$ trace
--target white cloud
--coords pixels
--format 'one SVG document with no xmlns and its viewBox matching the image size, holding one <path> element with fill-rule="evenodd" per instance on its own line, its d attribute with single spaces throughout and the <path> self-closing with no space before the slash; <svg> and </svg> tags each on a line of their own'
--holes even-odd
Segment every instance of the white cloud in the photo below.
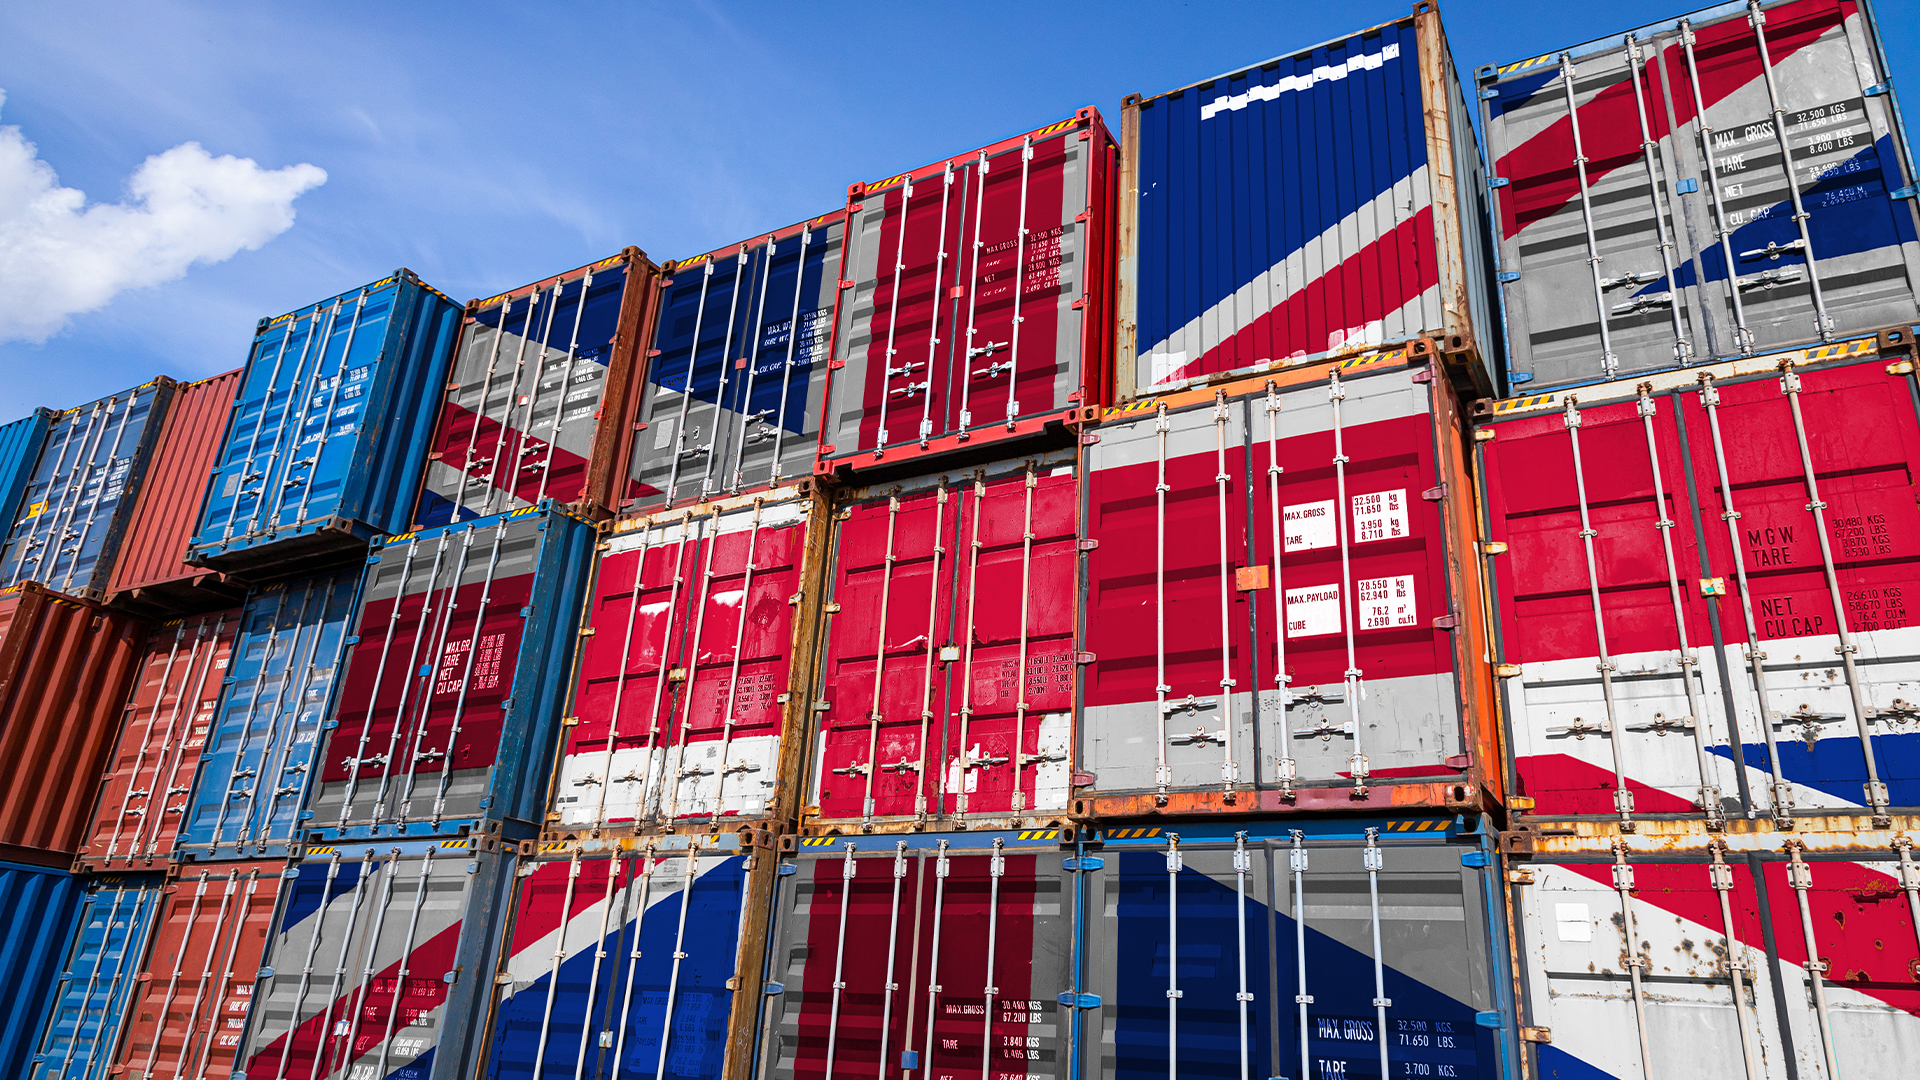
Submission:
<svg viewBox="0 0 1920 1080">
<path fill-rule="evenodd" d="M 211 155 L 194 141 L 147 158 L 128 180 L 126 202 L 88 205 L 84 192 L 60 186 L 56 174 L 16 126 L 0 126 L 0 340 L 43 341 L 64 327 L 71 316 L 105 307 L 121 291 L 160 284 L 183 277 L 192 265 L 222 262 L 244 249 L 256 250 L 294 224 L 293 200 L 327 180 L 326 171 L 309 163 L 265 170 L 251 159 Z"/>
</svg>

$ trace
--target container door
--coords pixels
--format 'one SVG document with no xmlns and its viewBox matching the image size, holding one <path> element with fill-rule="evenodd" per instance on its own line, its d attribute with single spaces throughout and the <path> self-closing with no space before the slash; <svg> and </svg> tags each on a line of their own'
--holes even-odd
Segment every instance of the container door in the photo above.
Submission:
<svg viewBox="0 0 1920 1080">
<path fill-rule="evenodd" d="M 995 1080 L 1067 1076 L 1071 1027 L 1057 998 L 1072 987 L 1073 890 L 1052 830 L 1041 843 L 1022 842 L 1017 834 L 965 836 L 963 848 L 922 836 L 909 840 L 816 838 L 803 841 L 811 850 L 793 860 L 797 872 L 779 879 L 771 977 L 780 986 L 767 1002 L 758 1057 L 760 1076 L 778 1079 L 902 1073 L 930 1077 L 983 1075 Z"/>
<path fill-rule="evenodd" d="M 665 298 L 648 375 L 653 388 L 634 456 L 635 510 L 671 506 L 793 482 L 811 474 L 845 228 L 838 213 L 677 266 Z"/>
<path fill-rule="evenodd" d="M 1476 1014 L 1491 1009 L 1494 993 L 1486 905 L 1477 875 L 1462 868 L 1461 848 L 1402 836 L 1445 825 L 1440 821 L 1383 822 L 1371 838 L 1354 830 L 1343 836 L 1185 839 L 1157 829 L 1113 830 L 1092 875 L 1086 987 L 1101 1001 L 1085 1022 L 1091 1041 L 1081 1055 L 1085 1077 L 1159 1076 L 1176 1060 L 1182 1074 L 1271 1076 L 1493 1078 L 1505 1075 L 1496 1033 L 1476 1025 Z"/>
<path fill-rule="evenodd" d="M 550 496 L 564 503 L 576 500 L 585 487 L 596 421 L 628 279 L 629 266 L 617 258 L 587 268 L 584 273 L 481 303 L 465 327 L 453 364 L 415 524 L 423 528 L 533 506 Z"/>
<path fill-rule="evenodd" d="M 162 895 L 160 878 L 113 877 L 99 878 L 81 905 L 79 923 L 60 978 L 59 993 L 28 1077 L 94 1080 L 105 1077 L 119 1039 L 129 999 L 135 991 L 155 913 Z"/>
<path fill-rule="evenodd" d="M 634 1075 L 718 1078 L 721 1074 L 730 1016 L 747 878 L 745 857 L 644 851 L 616 858 L 543 861 L 521 879 L 503 967 L 510 981 L 494 1010 L 488 1080 L 568 1075 L 601 1080 Z"/>
</svg>

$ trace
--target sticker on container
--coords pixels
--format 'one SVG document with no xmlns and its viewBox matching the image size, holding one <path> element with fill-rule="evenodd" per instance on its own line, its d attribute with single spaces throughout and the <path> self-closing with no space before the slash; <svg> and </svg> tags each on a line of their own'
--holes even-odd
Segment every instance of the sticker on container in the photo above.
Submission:
<svg viewBox="0 0 1920 1080">
<path fill-rule="evenodd" d="M 1555 920 L 1558 939 L 1564 942 L 1590 942 L 1592 938 L 1592 923 L 1588 905 L 1583 903 L 1555 903 Z"/>
<path fill-rule="evenodd" d="M 1414 579 L 1411 575 L 1385 578 L 1363 579 L 1356 581 L 1359 629 L 1368 630 L 1408 627 L 1417 624 L 1414 593 Z"/>
<path fill-rule="evenodd" d="M 1354 543 L 1403 538 L 1409 535 L 1406 488 L 1353 496 L 1351 500 L 1354 526 Z"/>
<path fill-rule="evenodd" d="M 970 794 L 977 791 L 978 779 L 978 770 L 967 769 L 965 764 L 966 760 L 977 760 L 980 756 L 977 743 L 971 755 L 951 761 L 948 768 L 946 788 L 948 792 L 964 791 Z"/>
<path fill-rule="evenodd" d="M 1340 586 L 1336 582 L 1317 586 L 1286 590 L 1285 599 L 1288 638 L 1314 636 L 1340 632 L 1342 607 Z"/>
<path fill-rule="evenodd" d="M 1319 502 L 1290 505 L 1283 508 L 1284 551 L 1288 552 L 1329 547 L 1337 544 L 1335 506 L 1333 499 Z"/>
</svg>

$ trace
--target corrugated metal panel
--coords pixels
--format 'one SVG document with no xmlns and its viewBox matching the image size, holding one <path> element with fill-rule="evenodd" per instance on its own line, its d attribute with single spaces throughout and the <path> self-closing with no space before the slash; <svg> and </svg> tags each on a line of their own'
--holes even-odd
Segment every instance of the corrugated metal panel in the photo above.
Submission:
<svg viewBox="0 0 1920 1080">
<path fill-rule="evenodd" d="M 1494 561 L 1500 657 L 1520 670 L 1507 684 L 1520 791 L 1553 815 L 1653 813 L 1739 817 L 1845 808 L 1920 807 L 1919 632 L 1910 599 L 1920 587 L 1920 494 L 1909 465 L 1920 453 L 1911 346 L 1879 355 L 1870 338 L 1856 347 L 1811 350 L 1493 405 L 1482 443 L 1491 538 L 1510 549 Z"/>
<path fill-rule="evenodd" d="M 56 415 L 0 557 L 0 578 L 7 586 L 34 580 L 72 595 L 95 598 L 103 594 L 121 546 L 177 383 L 164 378 Z"/>
<path fill-rule="evenodd" d="M 302 838 L 303 817 L 319 765 L 314 752 L 337 689 L 361 577 L 356 568 L 292 581 L 256 590 L 243 611 L 219 705 L 200 751 L 201 764 L 176 841 L 177 859 L 194 860 L 287 856 Z"/>
<path fill-rule="evenodd" d="M 175 841 L 186 814 L 200 759 L 229 670 L 230 653 L 243 613 L 237 609 L 176 620 L 155 627 L 141 655 L 130 699 L 126 702 L 116 745 L 99 786 L 92 827 L 79 856 L 79 867 L 89 872 L 165 870 L 172 857 Z"/>
<path fill-rule="evenodd" d="M 372 556 L 362 583 L 339 701 L 322 735 L 318 791 L 307 824 L 312 836 L 335 842 L 379 837 L 460 835 L 477 822 L 514 823 L 522 839 L 531 835 L 541 817 L 559 712 L 565 700 L 581 604 L 589 587 L 594 528 L 550 504 L 390 538 Z"/>
<path fill-rule="evenodd" d="M 284 902 L 272 924 L 258 1002 L 247 1028 L 240 1072 L 252 1078 L 301 1076 L 321 1080 L 398 1076 L 419 1080 L 449 1080 L 474 1076 L 517 857 L 497 850 L 475 850 L 471 839 L 421 842 L 355 849 L 315 848 L 289 870 Z"/>
<path fill-rule="evenodd" d="M 63 596 L 31 583 L 7 589 L 0 602 L 12 608 L 0 645 L 0 845 L 72 854 L 84 844 L 102 768 L 116 737 L 148 630 L 141 621 L 93 602 Z"/>
<path fill-rule="evenodd" d="M 1127 99 L 1122 120 L 1126 156 L 1118 381 L 1122 399 L 1314 359 L 1374 350 L 1420 338 L 1435 339 L 1461 380 L 1491 387 L 1494 343 L 1485 260 L 1485 190 L 1478 148 L 1435 5 L 1420 2 L 1408 17 L 1157 97 Z"/>
<path fill-rule="evenodd" d="M 1725 832 L 1708 832 L 1697 822 L 1648 822 L 1646 836 L 1597 835 L 1546 820 L 1505 841 L 1527 854 L 1511 894 L 1527 1026 L 1545 1034 L 1530 1048 L 1534 1076 L 1640 1076 L 1695 1063 L 1707 1074 L 1769 1080 L 1813 1077 L 1906 1075 L 1920 1031 L 1920 950 L 1916 938 L 1920 875 L 1908 839 L 1916 822 L 1904 818 L 1897 829 L 1864 830 L 1855 821 L 1807 822 L 1791 836 L 1734 822 Z"/>
<path fill-rule="evenodd" d="M 1074 991 L 1076 876 L 1064 867 L 1062 844 L 1073 832 L 1048 829 L 1031 832 L 805 838 L 783 868 L 775 896 L 767 1003 L 753 1076 L 771 1078 L 839 1076 L 920 1069 L 923 1076 L 1066 1077 L 1073 1035 L 1071 1015 L 1058 999 Z"/>
<path fill-rule="evenodd" d="M 1117 151 L 1098 111 L 1087 107 L 1071 119 L 897 176 L 849 189 L 849 251 L 843 276 L 852 283 L 837 318 L 818 468 L 841 471 L 964 450 L 984 442 L 1040 435 L 1083 417 L 1078 409 L 1106 404 L 1112 397 L 1112 298 L 1116 234 Z"/>
<path fill-rule="evenodd" d="M 1233 824 L 1184 823 L 1176 828 L 1103 827 L 1097 856 L 1080 860 L 1086 894 L 1079 909 L 1087 965 L 1079 987 L 1097 1001 L 1077 1017 L 1085 1043 L 1078 1076 L 1156 1076 L 1176 1059 L 1181 1075 L 1249 1076 L 1506 1078 L 1515 1076 L 1511 1037 L 1500 1030 L 1511 1016 L 1503 895 L 1490 838 L 1464 834 L 1447 817 L 1330 819 L 1321 817 L 1233 832 Z"/>
<path fill-rule="evenodd" d="M 221 1080 L 234 1075 L 235 1054 L 247 1029 L 265 949 L 281 904 L 286 863 L 276 860 L 178 868 L 166 886 L 147 952 L 124 1023 L 125 1034 L 110 1071 L 131 1077 L 192 1077 L 198 1080 Z"/>
<path fill-rule="evenodd" d="M 819 820 L 919 828 L 946 816 L 982 823 L 1062 814 L 1067 808 L 1077 682 L 1079 488 L 1075 450 L 1062 450 L 949 475 L 843 493 L 830 546 L 828 614 L 822 634 L 820 731 L 813 767 L 811 812 Z"/>
<path fill-rule="evenodd" d="M 234 604 L 243 598 L 243 590 L 225 583 L 221 576 L 185 564 L 186 549 L 200 514 L 201 505 L 243 372 L 238 370 L 182 386 L 168 409 L 129 520 L 125 536 L 106 588 L 110 601 L 149 613 L 195 612 Z"/>
<path fill-rule="evenodd" d="M 592 598 L 583 615 L 581 654 L 546 827 L 558 837 L 602 828 L 708 820 L 790 820 L 800 802 L 801 767 L 811 726 L 812 665 L 825 526 L 825 504 L 806 485 L 627 520 L 602 546 Z"/>
<path fill-rule="evenodd" d="M 1285 373 L 1268 380 L 1144 401 L 1110 413 L 1087 451 L 1087 645 L 1095 659 L 1087 668 L 1077 765 L 1088 774 L 1082 804 L 1101 814 L 1196 810 L 1243 813 L 1388 805 L 1477 808 L 1498 796 L 1497 726 L 1472 547 L 1476 521 L 1456 398 L 1425 348 Z"/>
<path fill-rule="evenodd" d="M 17 1077 L 27 1075 L 38 1037 L 52 1008 L 62 959 L 73 933 L 83 889 L 81 880 L 65 870 L 0 862 L 0 919 L 9 929 L 0 948 L 0 984 L 8 989 L 0 998 L 0 1073 Z"/>
<path fill-rule="evenodd" d="M 414 524 L 426 528 L 531 506 L 551 498 L 595 519 L 610 517 L 639 490 L 607 485 L 615 457 L 624 465 L 642 395 L 647 360 L 640 354 L 660 300 L 661 272 L 638 248 L 629 248 L 611 258 L 469 305 L 449 378 Z"/>
<path fill-rule="evenodd" d="M 156 875 L 113 875 L 88 879 L 74 934 L 58 979 L 55 999 L 27 1077 L 33 1080 L 99 1080 L 107 1076 L 147 947 L 165 880 Z"/>
<path fill-rule="evenodd" d="M 764 965 L 766 918 L 777 865 L 773 851 L 742 848 L 736 835 L 665 836 L 600 845 L 597 851 L 566 844 L 542 845 L 540 861 L 524 865 L 501 963 L 503 989 L 493 1014 L 486 1072 L 488 1080 L 564 1075 L 603 1080 L 636 1074 L 717 1079 L 744 1073 L 762 997 L 755 990 Z"/>
<path fill-rule="evenodd" d="M 30 415 L 0 427 L 0 521 L 14 522 L 22 498 L 33 474 L 55 415 L 50 409 L 36 408 Z"/>
<path fill-rule="evenodd" d="M 314 555 L 352 550 L 376 535 L 403 532 L 409 527 L 460 321 L 459 307 L 403 269 L 367 286 L 260 324 L 189 549 L 189 560 L 220 570 L 282 568 Z"/>
<path fill-rule="evenodd" d="M 672 507 L 794 482 L 810 476 L 818 436 L 846 231 L 846 212 L 836 211 L 698 257 L 674 262 L 650 349 L 649 400 L 631 452 L 633 512 Z"/>
<path fill-rule="evenodd" d="M 1495 173 L 1509 181 L 1497 200 L 1512 385 L 1568 386 L 1840 337 L 1893 324 L 1912 324 L 1920 298 L 1920 238 L 1913 201 L 1895 195 L 1913 184 L 1912 165 L 1869 7 L 1846 0 L 1790 0 L 1764 4 L 1729 3 L 1573 48 L 1478 71 Z"/>
</svg>

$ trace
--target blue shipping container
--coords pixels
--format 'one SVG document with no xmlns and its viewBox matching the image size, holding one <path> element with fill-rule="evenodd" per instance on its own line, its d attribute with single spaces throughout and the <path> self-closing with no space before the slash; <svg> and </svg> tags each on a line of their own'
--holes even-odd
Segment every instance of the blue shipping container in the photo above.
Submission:
<svg viewBox="0 0 1920 1080">
<path fill-rule="evenodd" d="M 248 598 L 213 722 L 205 737 L 200 766 L 176 849 L 182 860 L 277 858 L 291 855 L 300 834 L 300 815 L 314 784 L 312 778 L 319 765 L 313 753 L 335 692 L 359 585 L 357 568 L 262 587 Z"/>
<path fill-rule="evenodd" d="M 747 919 L 764 919 L 764 884 L 771 874 L 752 872 L 752 860 L 732 833 L 705 837 L 671 836 L 598 845 L 599 851 L 571 845 L 544 845 L 539 861 L 522 868 L 500 967 L 505 991 L 494 1012 L 485 1078 L 499 1080 L 553 1076 L 655 1076 L 719 1078 L 724 1064 L 736 985 L 750 985 L 761 969 L 757 951 L 741 949 Z M 744 1009 L 753 1010 L 759 995 L 743 994 Z M 749 890 L 756 879 L 761 885 L 760 903 Z M 742 1026 L 751 1031 L 750 1011 Z"/>
<path fill-rule="evenodd" d="M 55 414 L 50 409 L 36 408 L 30 415 L 0 427 L 0 522 L 12 523 L 36 465 Z"/>
<path fill-rule="evenodd" d="M 0 924 L 8 928 L 0 948 L 0 1030 L 0 1076 L 25 1077 L 35 1048 L 35 1041 L 46 1022 L 68 943 L 72 938 L 83 889 L 80 879 L 65 870 L 0 862 Z"/>
<path fill-rule="evenodd" d="M 387 538 L 368 559 L 338 704 L 324 728 L 318 792 L 307 826 L 311 842 L 334 842 L 407 836 L 455 836 L 505 825 L 516 838 L 531 838 L 544 811 L 558 719 L 565 704 L 581 606 L 590 580 L 596 529 L 552 502 L 535 507 Z"/>
<path fill-rule="evenodd" d="M 348 549 L 378 535 L 407 529 L 429 448 L 461 315 L 460 306 L 404 269 L 392 276 L 272 320 L 261 321 L 188 553 L 189 561 L 225 571 L 285 563 L 303 556 Z"/>
<path fill-rule="evenodd" d="M 90 878 L 75 932 L 58 980 L 56 995 L 29 1076 L 31 1080 L 93 1080 L 106 1076 L 120 1038 L 124 1016 L 145 957 L 149 936 L 165 883 L 162 875 L 112 875 Z"/>
<path fill-rule="evenodd" d="M 36 581 L 68 594 L 97 600 L 106 586 L 167 408 L 178 385 L 173 380 L 163 378 L 55 415 L 17 508 L 0 562 L 0 585 Z"/>
</svg>

